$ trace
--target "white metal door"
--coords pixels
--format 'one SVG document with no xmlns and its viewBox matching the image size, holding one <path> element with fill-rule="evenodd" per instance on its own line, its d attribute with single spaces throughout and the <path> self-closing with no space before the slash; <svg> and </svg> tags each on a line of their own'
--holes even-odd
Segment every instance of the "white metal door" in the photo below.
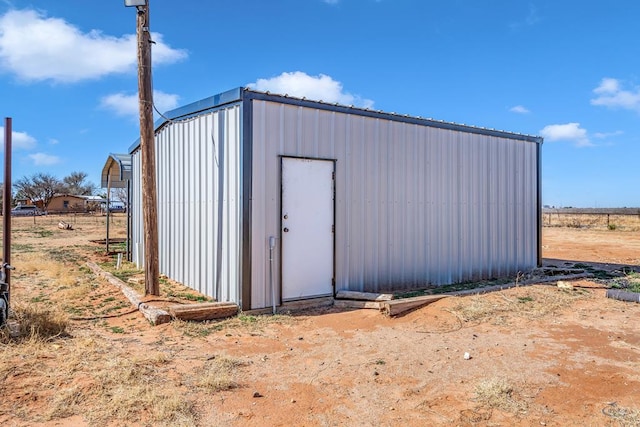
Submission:
<svg viewBox="0 0 640 427">
<path fill-rule="evenodd" d="M 333 276 L 334 248 L 333 233 L 334 204 L 333 179 L 334 163 L 330 161 L 293 158 L 282 158 L 282 301 L 320 296 L 333 295 Z"/>
</svg>

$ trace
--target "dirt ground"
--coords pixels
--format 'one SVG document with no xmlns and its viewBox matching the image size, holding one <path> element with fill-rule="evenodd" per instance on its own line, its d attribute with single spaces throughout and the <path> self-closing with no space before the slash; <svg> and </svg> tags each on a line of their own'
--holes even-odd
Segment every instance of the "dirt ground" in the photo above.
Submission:
<svg viewBox="0 0 640 427">
<path fill-rule="evenodd" d="M 54 218 L 14 219 L 13 262 L 15 266 L 12 294 L 17 315 L 33 306 L 52 311 L 62 310 L 67 322 L 66 332 L 0 342 L 0 424 L 4 426 L 187 425 L 208 426 L 512 426 L 640 426 L 640 304 L 606 299 L 603 281 L 579 280 L 572 291 L 549 285 L 524 286 L 484 295 L 446 298 L 398 318 L 387 318 L 373 310 L 341 311 L 331 308 L 283 316 L 245 316 L 226 321 L 197 324 L 176 321 L 151 327 L 111 286 L 92 275 L 84 266 L 85 261 L 112 262 L 103 253 L 104 248 L 87 240 L 104 238 L 104 217 L 78 219 L 74 231 L 60 231 Z M 640 266 L 640 232 L 567 228 L 543 229 L 543 254 L 548 265 L 571 266 L 578 262 L 605 265 L 609 270 Z"/>
</svg>

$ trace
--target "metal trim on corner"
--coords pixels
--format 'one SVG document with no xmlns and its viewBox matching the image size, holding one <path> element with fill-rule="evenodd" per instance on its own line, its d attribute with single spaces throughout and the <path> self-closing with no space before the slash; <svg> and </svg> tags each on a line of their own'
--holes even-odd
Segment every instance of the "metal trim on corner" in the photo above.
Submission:
<svg viewBox="0 0 640 427">
<path fill-rule="evenodd" d="M 240 129 L 242 145 L 241 144 L 242 156 L 242 161 L 240 175 L 241 183 L 240 188 L 242 205 L 240 238 L 242 243 L 240 265 L 240 306 L 243 311 L 251 310 L 252 301 L 252 281 L 251 277 L 252 261 L 251 257 L 252 251 L 252 242 L 251 225 L 252 207 L 251 203 L 252 197 L 252 185 L 253 171 L 252 164 L 253 160 L 252 156 L 253 140 L 253 119 L 252 102 L 250 98 L 244 96 L 244 90 L 241 94 L 241 120 L 242 124 Z"/>
<path fill-rule="evenodd" d="M 537 163 L 537 238 L 537 261 L 538 267 L 541 267 L 543 259 L 542 254 L 542 147 L 543 141 L 541 137 L 539 141 L 536 145 Z"/>
</svg>

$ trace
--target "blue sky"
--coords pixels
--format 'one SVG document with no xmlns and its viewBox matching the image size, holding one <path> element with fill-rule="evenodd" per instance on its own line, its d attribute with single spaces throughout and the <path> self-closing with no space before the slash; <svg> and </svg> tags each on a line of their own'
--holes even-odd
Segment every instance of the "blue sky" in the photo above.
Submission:
<svg viewBox="0 0 640 427">
<path fill-rule="evenodd" d="M 256 88 L 411 115 L 543 136 L 543 203 L 556 206 L 605 207 L 640 206 L 639 168 L 640 142 L 640 3 L 636 0 L 597 1 L 435 0 L 206 0 L 185 1 L 151 0 L 151 29 L 156 43 L 153 50 L 155 103 L 162 112 L 242 85 Z M 122 0 L 0 0 L 0 116 L 13 118 L 13 179 L 43 171 L 61 178 L 73 171 L 85 171 L 96 184 L 109 152 L 125 152 L 138 137 L 135 35 L 135 9 L 124 7 Z"/>
</svg>

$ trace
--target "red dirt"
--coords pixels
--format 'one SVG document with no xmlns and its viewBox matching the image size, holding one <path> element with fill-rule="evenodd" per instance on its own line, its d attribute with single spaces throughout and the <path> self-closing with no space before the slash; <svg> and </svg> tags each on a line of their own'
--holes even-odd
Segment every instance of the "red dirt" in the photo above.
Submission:
<svg viewBox="0 0 640 427">
<path fill-rule="evenodd" d="M 150 327 L 138 313 L 107 320 L 108 328 L 85 322 L 73 323 L 73 340 L 95 335 L 109 341 L 114 353 L 133 358 L 158 351 L 171 357 L 165 372 L 167 389 L 179 390 L 183 399 L 194 402 L 199 415 L 197 426 L 324 426 L 343 425 L 366 426 L 423 426 L 427 425 L 494 426 L 597 426 L 636 425 L 638 418 L 621 421 L 613 416 L 617 408 L 640 411 L 640 375 L 638 371 L 640 351 L 640 305 L 607 299 L 600 284 L 582 279 L 568 303 L 542 317 L 533 312 L 500 310 L 500 306 L 519 307 L 554 299 L 559 290 L 548 285 L 515 288 L 481 296 L 447 298 L 398 318 L 390 319 L 373 310 L 340 311 L 328 308 L 295 315 L 286 321 L 222 329 L 200 337 L 190 337 L 173 324 Z M 555 228 L 545 229 L 543 255 L 554 263 L 590 262 L 638 266 L 640 262 L 640 237 L 638 233 Z M 224 355 L 248 362 L 238 370 L 239 388 L 207 394 L 188 385 L 210 357 Z M 13 414 L 11 407 L 22 407 L 30 395 L 38 396 L 38 372 L 5 378 L 0 406 L 0 422 L 4 425 L 34 425 L 31 419 Z M 512 388 L 507 406 L 492 407 L 476 399 L 479 383 L 500 379 Z M 461 318 L 460 307 L 482 304 L 497 310 L 492 316 L 466 321 Z M 42 423 L 51 426 L 90 425 L 80 413 Z M 124 328 L 125 334 L 109 333 L 110 326 Z M 47 402 L 32 402 L 46 409 Z M 77 372 L 80 383 L 86 372 Z"/>
</svg>

